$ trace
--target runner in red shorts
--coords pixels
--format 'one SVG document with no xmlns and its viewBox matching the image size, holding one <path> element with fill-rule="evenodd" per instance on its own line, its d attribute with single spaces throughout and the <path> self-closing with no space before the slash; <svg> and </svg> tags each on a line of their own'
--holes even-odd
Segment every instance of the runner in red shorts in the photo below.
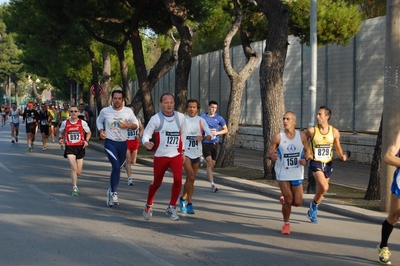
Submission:
<svg viewBox="0 0 400 266">
<path fill-rule="evenodd" d="M 139 123 L 139 127 L 136 130 L 128 129 L 127 136 L 127 145 L 126 164 L 125 166 L 126 170 L 128 179 L 128 183 L 129 187 L 134 185 L 132 177 L 132 165 L 136 164 L 137 155 L 139 146 L 140 144 L 140 140 L 139 140 L 143 134 L 144 129 L 142 124 L 140 118 L 137 117 Z M 134 109 L 132 105 L 127 105 L 127 107 L 131 108 L 133 112 L 135 110 Z"/>
</svg>

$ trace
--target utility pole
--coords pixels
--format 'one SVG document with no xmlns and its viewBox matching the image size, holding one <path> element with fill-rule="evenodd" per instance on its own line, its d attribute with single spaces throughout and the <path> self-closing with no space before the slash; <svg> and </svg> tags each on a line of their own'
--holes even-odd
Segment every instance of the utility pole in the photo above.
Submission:
<svg viewBox="0 0 400 266">
<path fill-rule="evenodd" d="M 309 88 L 310 94 L 310 120 L 309 127 L 313 126 L 315 125 L 316 109 L 317 80 L 317 0 L 310 0 L 310 37 L 311 59 L 311 63 L 310 84 Z M 308 181 L 307 194 L 314 194 L 316 191 L 316 182 L 311 170 L 309 170 L 308 175 Z"/>
<path fill-rule="evenodd" d="M 385 153 L 392 142 L 397 132 L 400 128 L 400 108 L 398 102 L 400 98 L 399 78 L 400 64 L 400 0 L 387 0 L 386 5 L 386 27 L 385 50 L 384 84 L 384 99 L 383 110 L 382 133 L 382 152 Z M 387 165 L 383 162 L 383 155 L 382 158 L 382 173 L 381 180 L 380 203 L 380 210 L 383 211 L 388 212 L 390 207 L 390 188 L 395 167 Z"/>
</svg>

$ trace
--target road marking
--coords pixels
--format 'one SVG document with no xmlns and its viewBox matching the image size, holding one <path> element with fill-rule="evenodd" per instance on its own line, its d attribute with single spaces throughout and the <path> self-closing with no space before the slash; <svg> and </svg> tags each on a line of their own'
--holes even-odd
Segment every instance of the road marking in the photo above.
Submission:
<svg viewBox="0 0 400 266">
<path fill-rule="evenodd" d="M 0 164 L 0 168 L 2 168 L 5 172 L 9 173 L 13 173 L 13 171 L 12 171 L 5 166 L 1 163 Z"/>
<path fill-rule="evenodd" d="M 33 185 L 29 185 L 30 189 L 31 188 L 48 199 L 54 201 L 56 203 L 60 204 L 64 204 L 63 202 L 54 197 L 40 189 Z"/>
<path fill-rule="evenodd" d="M 139 246 L 135 243 L 131 241 L 126 239 L 124 236 L 117 234 L 113 236 L 121 239 L 129 244 L 133 246 L 133 248 L 143 256 L 147 258 L 148 260 L 153 262 L 158 265 L 173 266 L 173 264 L 171 264 L 164 260 L 159 257 L 155 256 L 155 255 Z"/>
</svg>

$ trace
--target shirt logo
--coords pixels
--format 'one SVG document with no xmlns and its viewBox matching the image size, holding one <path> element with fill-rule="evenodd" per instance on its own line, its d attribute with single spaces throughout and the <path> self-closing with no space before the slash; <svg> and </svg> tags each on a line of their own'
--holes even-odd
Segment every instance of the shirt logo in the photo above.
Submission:
<svg viewBox="0 0 400 266">
<path fill-rule="evenodd" d="M 292 144 L 288 146 L 287 149 L 288 152 L 292 152 L 296 151 L 296 146 Z"/>
</svg>

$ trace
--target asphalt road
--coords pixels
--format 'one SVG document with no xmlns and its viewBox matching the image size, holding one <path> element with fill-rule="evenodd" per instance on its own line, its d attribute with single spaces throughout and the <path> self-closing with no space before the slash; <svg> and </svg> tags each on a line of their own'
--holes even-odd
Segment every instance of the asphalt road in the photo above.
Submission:
<svg viewBox="0 0 400 266">
<path fill-rule="evenodd" d="M 320 224 L 310 224 L 305 215 L 307 209 L 303 207 L 294 208 L 291 218 L 291 236 L 280 235 L 282 217 L 277 200 L 249 190 L 220 185 L 218 193 L 211 193 L 208 183 L 202 179 L 197 179 L 194 199 L 195 215 L 181 216 L 181 221 L 171 221 L 165 214 L 171 187 L 171 174 L 167 174 L 156 196 L 153 218 L 146 222 L 142 216 L 148 186 L 152 179 L 152 170 L 150 166 L 138 165 L 134 167 L 135 187 L 126 186 L 126 176 L 123 172 L 118 192 L 121 205 L 110 208 L 106 206 L 106 191 L 109 186 L 110 166 L 104 152 L 88 148 L 83 173 L 79 179 L 80 197 L 72 197 L 68 163 L 57 144 L 49 143 L 47 151 L 42 151 L 39 139 L 33 152 L 28 153 L 24 126 L 21 126 L 20 142 L 12 145 L 9 134 L 10 126 L 0 128 L 0 213 L 1 238 L 0 243 L 0 265 L 378 265 L 375 248 L 380 238 L 380 224 L 321 211 L 319 215 Z M 395 229 L 390 240 L 393 264 L 400 264 L 400 236 Z"/>
</svg>

